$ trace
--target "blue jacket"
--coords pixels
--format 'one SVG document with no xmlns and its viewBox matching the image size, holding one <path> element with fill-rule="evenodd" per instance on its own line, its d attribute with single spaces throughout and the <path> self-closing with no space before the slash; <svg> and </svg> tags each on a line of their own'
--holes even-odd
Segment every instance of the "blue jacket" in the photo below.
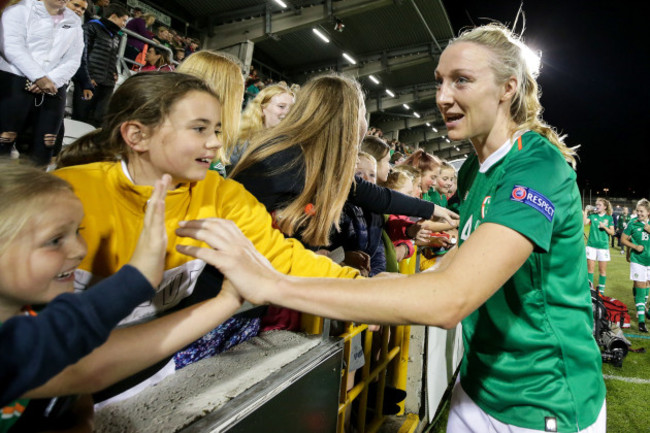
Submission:
<svg viewBox="0 0 650 433">
<path fill-rule="evenodd" d="M 0 408 L 30 390 L 41 385 L 68 366 L 76 362 L 106 341 L 113 328 L 138 305 L 152 297 L 155 293 L 151 285 L 135 267 L 125 266 L 119 272 L 95 285 L 89 290 L 79 294 L 67 293 L 58 296 L 51 302 L 36 316 L 15 316 L 0 325 Z"/>
</svg>

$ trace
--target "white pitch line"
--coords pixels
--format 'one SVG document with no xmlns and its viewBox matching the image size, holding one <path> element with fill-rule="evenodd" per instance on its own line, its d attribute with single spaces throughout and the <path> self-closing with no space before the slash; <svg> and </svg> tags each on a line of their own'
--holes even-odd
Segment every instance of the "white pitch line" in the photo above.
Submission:
<svg viewBox="0 0 650 433">
<path fill-rule="evenodd" d="M 650 384 L 650 380 L 649 379 L 645 379 L 632 377 L 625 377 L 610 375 L 603 375 L 604 379 L 609 380 L 617 380 L 626 382 L 630 383 L 645 384 Z"/>
</svg>

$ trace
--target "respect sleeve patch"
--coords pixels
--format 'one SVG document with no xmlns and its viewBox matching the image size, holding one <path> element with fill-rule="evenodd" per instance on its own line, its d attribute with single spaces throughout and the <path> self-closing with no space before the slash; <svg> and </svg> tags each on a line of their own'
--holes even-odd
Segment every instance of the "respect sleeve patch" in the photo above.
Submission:
<svg viewBox="0 0 650 433">
<path fill-rule="evenodd" d="M 555 208 L 552 202 L 542 194 L 530 188 L 516 184 L 513 188 L 510 200 L 523 203 L 535 209 L 541 213 L 550 221 L 552 221 L 555 212 Z"/>
</svg>

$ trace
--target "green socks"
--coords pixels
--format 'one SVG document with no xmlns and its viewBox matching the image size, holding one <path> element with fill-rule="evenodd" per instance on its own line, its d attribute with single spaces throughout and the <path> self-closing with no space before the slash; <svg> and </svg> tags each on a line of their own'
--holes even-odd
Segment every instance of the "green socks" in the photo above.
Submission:
<svg viewBox="0 0 650 433">
<path fill-rule="evenodd" d="M 604 295 L 605 290 L 606 278 L 608 277 L 600 275 L 599 274 L 598 287 L 599 293 Z"/>
<path fill-rule="evenodd" d="M 649 288 L 637 288 L 636 290 L 635 301 L 638 318 L 638 323 L 645 323 L 645 305 L 646 299 L 650 290 Z"/>
</svg>

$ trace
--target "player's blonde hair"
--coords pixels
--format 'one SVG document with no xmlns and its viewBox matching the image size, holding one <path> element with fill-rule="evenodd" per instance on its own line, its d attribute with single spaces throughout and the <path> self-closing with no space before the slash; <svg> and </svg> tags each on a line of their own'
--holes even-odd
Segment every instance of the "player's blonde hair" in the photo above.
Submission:
<svg viewBox="0 0 650 433">
<path fill-rule="evenodd" d="M 531 67 L 528 54 L 530 50 L 523 42 L 521 38 L 503 25 L 496 23 L 493 23 L 474 28 L 464 32 L 450 43 L 471 42 L 488 48 L 494 55 L 493 60 L 490 65 L 499 83 L 504 83 L 513 76 L 517 79 L 517 89 L 510 106 L 510 114 L 518 129 L 523 130 L 532 130 L 543 136 L 559 149 L 563 156 L 576 169 L 576 148 L 569 148 L 563 143 L 564 136 L 560 136 L 555 129 L 546 123 L 541 117 L 543 109 L 540 102 L 541 91 L 536 80 L 539 70 Z"/>
<path fill-rule="evenodd" d="M 611 216 L 613 212 L 613 209 L 611 204 L 609 201 L 609 200 L 602 198 L 597 198 L 595 203 L 602 202 L 606 209 L 606 214 Z"/>
</svg>

